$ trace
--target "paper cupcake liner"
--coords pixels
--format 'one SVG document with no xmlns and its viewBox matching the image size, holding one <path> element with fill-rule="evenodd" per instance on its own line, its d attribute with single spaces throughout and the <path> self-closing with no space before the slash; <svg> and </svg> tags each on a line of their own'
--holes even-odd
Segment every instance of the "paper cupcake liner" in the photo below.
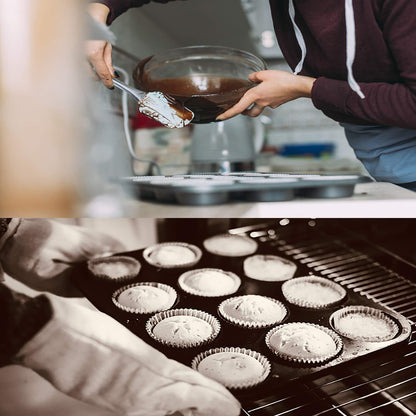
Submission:
<svg viewBox="0 0 416 416">
<path fill-rule="evenodd" d="M 139 283 L 131 284 L 120 288 L 113 293 L 112 298 L 113 303 L 120 309 L 126 312 L 138 314 L 151 314 L 169 309 L 174 305 L 177 299 L 177 292 L 171 287 L 167 285 L 161 283 L 155 282 L 141 282 Z M 155 308 L 151 310 L 144 311 L 139 308 L 135 308 L 126 306 L 118 302 L 118 298 L 121 293 L 130 288 L 138 286 L 149 286 L 156 287 L 165 291 L 169 295 L 169 299 L 168 303 L 160 307 Z"/>
<path fill-rule="evenodd" d="M 95 258 L 88 261 L 87 264 L 89 270 L 94 276 L 98 278 L 116 282 L 124 281 L 132 279 L 136 277 L 141 269 L 141 265 L 139 261 L 132 257 L 126 256 L 111 256 L 107 257 Z M 97 265 L 104 264 L 102 263 L 109 264 L 114 262 L 124 262 L 129 269 L 129 272 L 124 275 L 115 277 L 110 275 L 110 273 L 105 273 L 97 271 Z"/>
<path fill-rule="evenodd" d="M 333 313 L 330 318 L 330 323 L 333 329 L 339 334 L 347 338 L 358 341 L 373 342 L 379 342 L 391 340 L 397 335 L 400 329 L 398 325 L 386 312 L 366 306 L 347 306 Z M 366 315 L 383 321 L 388 324 L 391 330 L 390 333 L 383 336 L 370 335 L 362 336 L 348 332 L 343 330 L 339 323 L 340 319 L 351 314 L 357 314 L 365 316 Z"/>
<path fill-rule="evenodd" d="M 249 381 L 242 381 L 239 383 L 233 383 L 227 384 L 223 383 L 224 386 L 230 389 L 244 389 L 248 388 L 253 387 L 263 382 L 267 378 L 270 373 L 271 369 L 271 365 L 269 361 L 266 357 L 259 353 L 255 351 L 249 349 L 237 347 L 224 347 L 220 348 L 214 348 L 201 353 L 196 356 L 192 361 L 191 366 L 194 370 L 198 371 L 198 367 L 202 360 L 211 355 L 218 353 L 226 352 L 237 353 L 245 354 L 256 359 L 263 367 L 264 371 L 260 376 L 253 379 Z"/>
<path fill-rule="evenodd" d="M 164 243 L 160 243 L 146 248 L 143 252 L 143 256 L 146 261 L 153 266 L 160 268 L 170 269 L 175 268 L 182 268 L 191 267 L 198 263 L 202 255 L 202 251 L 196 246 L 191 244 L 180 242 L 168 242 Z M 185 247 L 192 251 L 195 255 L 195 259 L 191 261 L 185 263 L 171 264 L 167 265 L 159 263 L 150 258 L 152 252 L 157 248 L 158 248 L 167 246 L 180 246 Z"/>
<path fill-rule="evenodd" d="M 284 304 L 276 299 L 264 296 L 260 296 L 269 300 L 274 302 L 276 304 L 284 311 L 284 315 L 281 319 L 267 322 L 258 322 L 248 321 L 241 319 L 235 318 L 229 315 L 225 311 L 225 306 L 229 303 L 235 299 L 239 298 L 243 298 L 251 295 L 241 295 L 243 296 L 238 296 L 227 299 L 220 303 L 218 307 L 218 311 L 221 316 L 226 320 L 231 323 L 235 325 L 249 329 L 258 329 L 267 327 L 281 323 L 287 316 L 288 311 Z"/>
<path fill-rule="evenodd" d="M 321 365 L 333 359 L 341 353 L 343 346 L 342 340 L 339 335 L 330 329 L 326 327 L 319 325 L 310 323 L 302 322 L 293 322 L 291 323 L 283 324 L 273 328 L 266 334 L 265 341 L 267 346 L 270 350 L 272 352 L 279 357 L 287 361 L 295 363 L 309 365 L 307 366 Z M 272 335 L 284 327 L 294 325 L 299 325 L 299 324 L 311 326 L 320 329 L 331 337 L 335 343 L 336 349 L 333 353 L 314 357 L 294 357 L 286 354 L 274 349 L 270 343 L 270 339 Z"/>
<path fill-rule="evenodd" d="M 336 304 L 342 301 L 346 297 L 347 293 L 345 289 L 340 285 L 328 279 L 322 277 L 316 276 L 306 276 L 302 277 L 298 277 L 291 280 L 287 281 L 282 284 L 282 292 L 287 301 L 290 303 L 300 307 L 318 309 L 323 309 Z M 339 294 L 339 299 L 329 302 L 324 303 L 320 302 L 315 302 L 303 298 L 297 293 L 296 286 L 301 283 L 312 283 L 321 284 L 326 286 L 332 289 Z"/>
<path fill-rule="evenodd" d="M 219 334 L 221 327 L 220 323 L 217 318 L 210 314 L 199 310 L 183 308 L 181 309 L 174 309 L 161 312 L 151 317 L 146 323 L 146 331 L 151 338 L 160 343 L 167 346 L 177 348 L 190 348 L 197 347 L 208 344 L 214 340 Z M 165 319 L 174 316 L 190 316 L 199 318 L 207 322 L 211 325 L 213 331 L 207 339 L 198 341 L 190 342 L 186 344 L 179 344 L 175 342 L 170 342 L 156 336 L 153 332 L 154 327 L 160 322 Z"/>
<path fill-rule="evenodd" d="M 232 234 L 220 234 L 209 238 L 203 241 L 203 245 L 206 250 L 211 253 L 217 255 L 227 257 L 238 257 L 250 255 L 257 251 L 258 245 L 256 241 L 249 237 L 240 235 Z M 246 241 L 248 243 L 246 248 L 231 254 L 223 251 L 220 247 L 210 247 L 210 242 L 218 238 L 223 238 L 238 239 L 242 241 Z"/>
<path fill-rule="evenodd" d="M 203 297 L 218 297 L 230 295 L 235 293 L 239 288 L 241 284 L 241 279 L 235 274 L 231 272 L 220 269 L 214 268 L 203 268 L 201 269 L 197 269 L 191 270 L 182 274 L 178 279 L 178 283 L 182 290 L 190 294 Z M 196 273 L 202 272 L 203 271 L 216 271 L 228 276 L 233 280 L 234 284 L 233 288 L 225 291 L 220 294 L 210 294 L 205 291 L 196 289 L 188 285 L 186 281 L 189 277 Z"/>
<path fill-rule="evenodd" d="M 297 268 L 296 264 L 289 260 L 279 256 L 272 254 L 256 254 L 245 259 L 243 265 L 244 272 L 246 276 L 254 280 L 266 282 L 282 282 L 293 278 Z M 269 278 L 269 277 L 258 276 L 258 267 L 253 266 L 251 263 L 255 258 L 272 258 L 276 261 L 283 261 L 282 270 L 276 272 L 276 277 Z M 278 276 L 280 273 L 280 277 Z"/>
</svg>

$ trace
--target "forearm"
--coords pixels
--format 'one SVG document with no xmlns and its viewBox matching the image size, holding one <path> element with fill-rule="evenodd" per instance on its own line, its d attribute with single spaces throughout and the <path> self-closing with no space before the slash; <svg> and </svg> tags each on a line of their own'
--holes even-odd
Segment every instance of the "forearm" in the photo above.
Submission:
<svg viewBox="0 0 416 416">
<path fill-rule="evenodd" d="M 313 86 L 316 80 L 315 78 L 304 76 L 300 76 L 300 75 L 296 78 L 298 78 L 297 89 L 299 98 L 303 97 L 306 98 L 311 98 Z"/>
<path fill-rule="evenodd" d="M 316 108 L 328 113 L 335 113 L 360 119 L 363 124 L 370 124 L 388 125 L 392 126 L 412 129 L 416 129 L 416 86 L 414 90 L 403 84 L 371 83 L 361 83 L 360 86 L 366 98 L 362 99 L 349 87 L 347 82 L 320 77 L 315 81 L 312 91 L 312 100 Z"/>
<path fill-rule="evenodd" d="M 103 19 L 103 14 L 107 9 L 107 14 L 104 20 L 98 20 L 103 23 L 107 23 L 109 25 L 119 16 L 131 8 L 138 7 L 149 3 L 153 1 L 161 3 L 166 3 L 173 0 L 92 0 L 90 2 L 93 8 L 97 8 L 97 4 L 101 6 L 101 11 L 96 12 L 100 19 Z"/>
</svg>

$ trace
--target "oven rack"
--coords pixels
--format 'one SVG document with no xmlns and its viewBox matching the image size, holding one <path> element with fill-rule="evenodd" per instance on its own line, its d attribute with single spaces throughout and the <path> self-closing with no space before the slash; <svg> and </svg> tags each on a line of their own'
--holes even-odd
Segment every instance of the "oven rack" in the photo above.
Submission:
<svg viewBox="0 0 416 416">
<path fill-rule="evenodd" d="M 277 251 L 300 262 L 310 269 L 311 273 L 328 278 L 372 300 L 405 316 L 412 324 L 412 341 L 393 354 L 383 353 L 352 363 L 347 366 L 333 367 L 331 371 L 291 383 L 274 392 L 272 396 L 244 405 L 243 415 L 260 416 L 300 415 L 305 416 L 331 416 L 335 415 L 352 416 L 368 415 L 373 416 L 416 416 L 416 285 L 406 277 L 396 271 L 400 267 L 416 276 L 416 266 L 407 264 L 400 264 L 393 255 L 374 246 L 370 246 L 359 239 L 348 237 L 348 232 L 332 234 L 317 228 L 315 221 L 309 221 L 307 225 L 283 227 L 248 227 L 232 230 L 230 232 L 247 234 L 265 244 L 269 244 L 275 247 Z M 396 265 L 394 270 L 386 265 Z"/>
</svg>

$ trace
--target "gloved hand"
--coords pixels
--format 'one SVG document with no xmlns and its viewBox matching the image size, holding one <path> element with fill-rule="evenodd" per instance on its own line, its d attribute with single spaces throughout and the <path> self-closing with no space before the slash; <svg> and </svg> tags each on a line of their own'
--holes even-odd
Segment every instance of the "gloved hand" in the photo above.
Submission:
<svg viewBox="0 0 416 416">
<path fill-rule="evenodd" d="M 120 416 L 113 412 L 92 406 L 68 396 L 59 391 L 43 378 L 31 370 L 23 366 L 11 365 L 0 368 L 0 415 L 5 416 L 24 416 L 28 415 L 35 416 Z"/>
<path fill-rule="evenodd" d="M 46 295 L 52 304 L 53 315 L 51 320 L 28 342 L 21 348 L 16 357 L 20 363 L 41 374 L 59 390 L 79 400 L 128 416 L 164 416 L 178 411 L 185 415 L 200 416 L 238 416 L 241 408 L 235 398 L 220 384 L 203 376 L 190 368 L 168 358 L 145 343 L 117 322 L 106 315 L 72 304 L 68 300 Z"/>
<path fill-rule="evenodd" d="M 65 296 L 76 295 L 75 289 L 69 280 L 70 268 L 72 263 L 83 261 L 90 258 L 108 253 L 113 253 L 123 251 L 124 247 L 119 241 L 110 236 L 100 232 L 77 226 L 69 225 L 46 219 L 21 219 L 13 235 L 5 241 L 0 253 L 0 261 L 4 271 L 12 277 L 37 290 L 46 291 Z"/>
</svg>

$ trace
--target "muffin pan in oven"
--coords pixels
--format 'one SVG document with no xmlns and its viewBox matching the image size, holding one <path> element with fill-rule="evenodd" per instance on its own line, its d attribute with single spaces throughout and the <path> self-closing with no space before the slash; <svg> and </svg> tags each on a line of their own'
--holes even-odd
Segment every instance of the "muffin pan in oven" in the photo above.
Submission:
<svg viewBox="0 0 416 416">
<path fill-rule="evenodd" d="M 246 348 L 263 354 L 271 363 L 271 375 L 261 384 L 244 393 L 243 399 L 261 397 L 289 380 L 295 380 L 324 369 L 366 356 L 380 350 L 398 348 L 410 338 L 411 331 L 409 323 L 403 316 L 381 306 L 351 290 L 345 288 L 348 294 L 338 303 L 322 309 L 309 309 L 289 303 L 284 297 L 281 290 L 282 282 L 268 282 L 251 279 L 244 275 L 243 262 L 247 256 L 237 257 L 225 257 L 209 253 L 199 244 L 203 255 L 197 264 L 187 268 L 167 269 L 158 268 L 147 263 L 143 256 L 143 250 L 135 251 L 122 254 L 136 258 L 142 265 L 140 272 L 131 282 L 157 282 L 169 285 L 177 291 L 178 298 L 173 308 L 192 308 L 208 313 L 217 318 L 221 325 L 219 335 L 207 345 L 185 349 L 177 349 L 158 343 L 146 333 L 146 323 L 153 314 L 147 315 L 133 314 L 116 307 L 112 300 L 113 293 L 127 283 L 95 278 L 84 262 L 74 269 L 72 276 L 73 281 L 91 302 L 100 310 L 116 319 L 145 341 L 172 358 L 190 366 L 194 357 L 210 348 L 233 347 Z M 354 340 L 341 336 L 342 348 L 338 355 L 323 364 L 314 367 L 285 361 L 274 354 L 268 348 L 265 341 L 266 333 L 275 326 L 262 327 L 253 329 L 236 325 L 222 317 L 218 310 L 220 303 L 228 298 L 246 294 L 256 294 L 273 298 L 283 303 L 288 312 L 281 324 L 296 322 L 305 322 L 326 327 L 331 331 L 331 317 L 333 313 L 347 306 L 356 305 L 378 309 L 394 321 L 399 330 L 392 340 L 377 342 L 368 342 L 361 340 Z M 190 294 L 181 289 L 177 279 L 186 271 L 202 268 L 217 268 L 234 273 L 241 278 L 242 284 L 236 293 L 219 297 L 206 297 Z M 274 247 L 261 242 L 256 254 L 279 254 Z M 297 270 L 294 278 L 307 275 L 311 269 L 289 257 L 288 259 L 297 263 Z"/>
<path fill-rule="evenodd" d="M 211 205 L 228 203 L 236 201 L 257 202 L 271 202 L 292 200 L 297 197 L 318 198 L 338 198 L 351 197 L 354 192 L 354 188 L 357 183 L 372 181 L 367 177 L 352 175 L 305 175 L 283 174 L 239 173 L 225 174 L 157 176 L 137 176 L 121 178 L 117 181 L 127 188 L 139 199 L 182 205 Z"/>
</svg>

